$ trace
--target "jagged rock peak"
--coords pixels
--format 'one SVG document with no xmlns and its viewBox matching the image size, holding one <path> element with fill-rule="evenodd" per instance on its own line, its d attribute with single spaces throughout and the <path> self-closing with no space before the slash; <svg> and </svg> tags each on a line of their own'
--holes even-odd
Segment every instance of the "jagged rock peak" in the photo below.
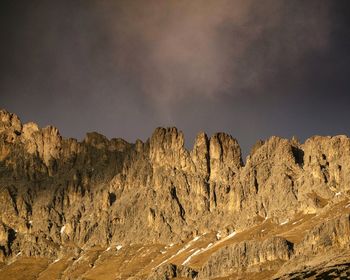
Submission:
<svg viewBox="0 0 350 280">
<path fill-rule="evenodd" d="M 168 128 L 164 128 L 158 127 L 151 136 L 150 141 L 150 157 L 151 161 L 155 166 L 159 165 L 177 167 L 175 168 L 184 169 L 191 168 L 191 161 L 189 156 L 189 152 L 185 149 L 184 144 L 184 136 L 182 131 L 178 131 L 175 127 Z"/>
<path fill-rule="evenodd" d="M 182 131 L 177 131 L 179 130 L 175 127 L 169 127 L 167 128 L 160 127 L 156 128 L 151 137 L 150 141 L 151 149 L 158 148 L 170 148 L 175 150 L 179 150 L 183 148 L 184 148 L 184 136 Z"/>
<path fill-rule="evenodd" d="M 2 126 L 6 126 L 11 127 L 9 126 L 16 128 L 21 128 L 22 125 L 20 120 L 16 114 L 10 113 L 7 111 L 3 109 L 0 109 L 0 125 Z M 22 129 L 18 129 L 20 130 Z"/>
<path fill-rule="evenodd" d="M 242 160 L 241 149 L 239 145 L 237 140 L 230 135 L 225 133 L 217 133 L 213 135 L 210 139 L 210 158 L 214 160 L 218 160 L 231 165 L 238 167 L 242 166 Z"/>
<path fill-rule="evenodd" d="M 108 146 L 109 142 L 108 138 L 103 135 L 96 132 L 89 132 L 91 133 L 87 133 L 86 136 L 83 141 L 87 144 L 93 146 L 97 148 L 100 148 Z"/>
<path fill-rule="evenodd" d="M 17 115 L 7 112 L 9 111 L 4 110 L 0 110 L 0 133 L 6 132 L 9 136 L 8 138 L 10 139 L 17 136 L 21 134 L 22 128 L 22 124 L 20 120 Z"/>
<path fill-rule="evenodd" d="M 209 148 L 209 140 L 207 136 L 204 132 L 200 132 L 196 137 L 193 149 L 191 153 L 192 161 L 193 161 L 195 166 L 196 166 L 196 171 L 200 173 L 201 175 L 205 175 L 209 174 L 210 170 Z"/>
<path fill-rule="evenodd" d="M 303 162 L 304 153 L 302 149 L 302 146 L 295 138 L 289 139 L 273 136 L 264 141 L 260 139 L 253 147 L 248 155 L 246 165 L 252 166 L 253 165 L 258 165 L 265 162 L 274 162 L 279 165 L 283 164 L 287 164 L 289 162 L 295 162 L 302 166 Z"/>
</svg>

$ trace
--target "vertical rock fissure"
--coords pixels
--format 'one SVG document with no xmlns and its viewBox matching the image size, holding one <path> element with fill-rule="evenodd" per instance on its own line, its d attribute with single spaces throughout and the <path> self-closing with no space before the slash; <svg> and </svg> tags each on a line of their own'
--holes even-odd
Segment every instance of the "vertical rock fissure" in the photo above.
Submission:
<svg viewBox="0 0 350 280">
<path fill-rule="evenodd" d="M 185 220 L 185 211 L 177 195 L 176 188 L 175 186 L 171 186 L 170 195 L 171 193 L 171 198 L 175 200 L 178 206 L 179 210 L 180 218 L 181 216 L 182 220 Z"/>
</svg>

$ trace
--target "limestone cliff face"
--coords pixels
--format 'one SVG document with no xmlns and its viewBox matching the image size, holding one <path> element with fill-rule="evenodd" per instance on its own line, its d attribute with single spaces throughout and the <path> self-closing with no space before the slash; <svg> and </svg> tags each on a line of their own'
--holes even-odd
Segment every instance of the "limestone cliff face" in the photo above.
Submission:
<svg viewBox="0 0 350 280">
<path fill-rule="evenodd" d="M 350 218 L 349 214 L 344 214 L 329 221 L 325 221 L 321 223 L 308 232 L 301 241 L 296 248 L 296 255 L 305 255 L 321 253 L 325 253 L 329 250 L 339 247 L 346 249 L 350 249 Z"/>
<path fill-rule="evenodd" d="M 153 244 L 158 243 L 183 242 L 193 237 L 211 232 L 221 232 L 222 237 L 234 231 L 241 232 L 269 220 L 276 224 L 288 223 L 298 215 L 316 215 L 324 213 L 335 203 L 348 196 L 350 189 L 350 140 L 347 136 L 324 137 L 316 136 L 301 144 L 295 139 L 290 140 L 274 137 L 257 143 L 243 165 L 240 147 L 234 138 L 224 133 L 217 133 L 209 138 L 204 132 L 196 137 L 193 149 L 189 152 L 184 146 L 184 134 L 175 128 L 157 128 L 145 144 L 141 141 L 131 144 L 121 139 L 109 139 L 97 133 L 89 133 L 83 141 L 62 138 L 55 127 L 40 128 L 34 123 L 22 124 L 16 115 L 0 110 L 0 261 L 8 260 L 17 254 L 55 258 L 69 254 L 78 254 L 83 250 L 97 246 L 124 245 L 132 243 Z M 348 248 L 349 216 L 345 215 L 335 221 L 318 225 L 306 234 L 298 244 L 280 236 L 257 240 L 246 240 L 217 250 L 198 271 L 173 264 L 156 269 L 151 279 L 157 279 L 159 274 L 197 275 L 204 277 L 222 276 L 231 269 L 253 266 L 267 261 L 280 260 L 287 261 L 301 255 L 316 254 L 329 246 L 343 248 Z"/>
<path fill-rule="evenodd" d="M 293 254 L 293 244 L 280 237 L 274 237 L 261 241 L 257 240 L 243 241 L 239 243 L 223 247 L 210 257 L 205 266 L 201 269 L 200 278 L 203 279 L 209 279 L 227 275 L 228 273 L 247 269 L 247 267 L 278 260 L 289 260 Z"/>
</svg>

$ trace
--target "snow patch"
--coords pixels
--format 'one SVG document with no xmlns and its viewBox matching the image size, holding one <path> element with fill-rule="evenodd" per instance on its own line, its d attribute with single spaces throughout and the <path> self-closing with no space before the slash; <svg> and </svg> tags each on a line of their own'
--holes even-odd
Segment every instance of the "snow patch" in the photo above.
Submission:
<svg viewBox="0 0 350 280">
<path fill-rule="evenodd" d="M 182 248 L 181 249 L 177 251 L 177 253 L 173 255 L 166 259 L 158 265 L 157 266 L 153 268 L 153 270 L 168 262 L 178 255 L 182 253 L 188 249 L 192 244 L 193 242 L 197 241 L 200 237 L 201 236 L 197 236 Z M 213 246 L 213 243 L 209 243 L 206 248 L 198 249 L 186 259 L 183 263 L 184 264 L 188 263 L 191 259 L 192 257 L 201 253 L 207 250 Z M 215 242 L 214 246 L 231 238 L 237 233 L 235 232 L 233 232 L 227 236 L 216 243 Z M 219 231 L 218 234 L 220 234 L 220 238 L 221 236 L 221 231 Z M 191 249 L 190 252 L 192 252 L 196 249 Z"/>
<path fill-rule="evenodd" d="M 154 268 L 152 269 L 156 269 L 167 262 L 167 261 L 171 260 L 174 256 L 171 257 L 165 260 L 158 265 Z M 152 261 L 153 263 L 153 260 Z"/>
<path fill-rule="evenodd" d="M 108 247 L 105 251 L 109 251 L 111 248 L 112 247 Z"/>
<path fill-rule="evenodd" d="M 172 243 L 168 245 L 164 248 L 167 249 L 173 247 L 175 245 Z"/>
<path fill-rule="evenodd" d="M 183 252 L 188 249 L 191 245 L 189 242 L 188 244 L 187 244 L 177 252 L 174 256 L 175 256 Z"/>
<path fill-rule="evenodd" d="M 191 241 L 193 242 L 197 241 L 201 236 L 197 236 Z"/>
<path fill-rule="evenodd" d="M 117 252 L 118 251 L 124 246 L 120 245 L 117 245 L 116 248 Z"/>
<path fill-rule="evenodd" d="M 216 235 L 216 237 L 218 240 L 221 239 L 221 231 L 218 231 Z"/>
<path fill-rule="evenodd" d="M 53 263 L 55 263 L 61 260 L 59 258 L 53 261 Z"/>
<path fill-rule="evenodd" d="M 292 223 L 294 225 L 302 221 L 303 219 L 302 217 L 301 219 Z"/>
<path fill-rule="evenodd" d="M 337 196 L 341 195 L 341 192 L 337 192 L 336 194 L 335 192 L 335 196 Z"/>
<path fill-rule="evenodd" d="M 227 236 L 223 238 L 214 244 L 213 246 L 218 246 L 216 245 L 220 244 L 233 237 L 238 233 L 234 231 L 235 232 L 233 232 Z"/>
<path fill-rule="evenodd" d="M 224 238 L 222 241 L 229 239 L 236 235 L 236 232 L 235 231 L 233 232 Z"/>
<path fill-rule="evenodd" d="M 290 220 L 286 220 L 283 222 L 279 224 L 282 225 L 283 225 L 288 223 L 289 221 Z"/>
<path fill-rule="evenodd" d="M 207 245 L 208 246 L 204 248 L 198 249 L 185 260 L 182 264 L 183 265 L 187 264 L 193 257 L 206 251 L 210 249 L 213 244 L 214 243 L 210 243 Z M 196 249 L 192 249 L 190 252 L 194 251 Z"/>
<path fill-rule="evenodd" d="M 206 251 L 210 249 L 212 247 L 213 243 L 209 243 L 207 246 L 207 247 L 201 249 L 201 253 Z"/>
<path fill-rule="evenodd" d="M 65 225 L 61 227 L 60 232 L 62 235 L 65 231 L 66 226 Z"/>
<path fill-rule="evenodd" d="M 201 251 L 201 249 L 199 249 L 197 250 L 186 259 L 182 264 L 183 265 L 187 264 L 191 259 L 192 257 L 200 253 Z"/>
<path fill-rule="evenodd" d="M 137 252 L 139 252 L 144 248 L 142 247 L 138 249 Z"/>
<path fill-rule="evenodd" d="M 191 242 L 193 241 L 191 241 L 178 251 L 177 253 L 166 259 L 154 268 L 152 269 L 155 269 L 159 267 L 172 259 L 178 255 L 183 252 L 191 246 Z"/>
</svg>

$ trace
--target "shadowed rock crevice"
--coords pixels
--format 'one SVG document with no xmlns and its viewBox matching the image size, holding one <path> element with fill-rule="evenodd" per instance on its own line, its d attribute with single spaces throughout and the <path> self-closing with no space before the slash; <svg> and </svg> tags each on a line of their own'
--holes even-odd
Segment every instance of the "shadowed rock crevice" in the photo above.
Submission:
<svg viewBox="0 0 350 280">
<path fill-rule="evenodd" d="M 304 164 L 304 151 L 301 149 L 297 147 L 293 146 L 292 147 L 292 152 L 295 159 L 295 162 L 301 166 L 301 168 Z"/>
<path fill-rule="evenodd" d="M 12 246 L 16 238 L 16 234 L 15 230 L 14 230 L 10 228 L 9 230 L 8 228 L 8 236 L 7 241 L 8 239 L 7 243 L 8 253 L 11 254 L 12 252 Z"/>
<path fill-rule="evenodd" d="M 109 193 L 108 196 L 109 204 L 111 207 L 116 200 L 116 196 L 115 193 L 111 192 L 113 193 Z"/>
<path fill-rule="evenodd" d="M 177 195 L 176 188 L 175 186 L 172 186 L 170 190 L 171 198 L 176 201 L 177 205 L 178 205 L 180 217 L 184 220 L 185 220 L 185 211 Z"/>
</svg>

